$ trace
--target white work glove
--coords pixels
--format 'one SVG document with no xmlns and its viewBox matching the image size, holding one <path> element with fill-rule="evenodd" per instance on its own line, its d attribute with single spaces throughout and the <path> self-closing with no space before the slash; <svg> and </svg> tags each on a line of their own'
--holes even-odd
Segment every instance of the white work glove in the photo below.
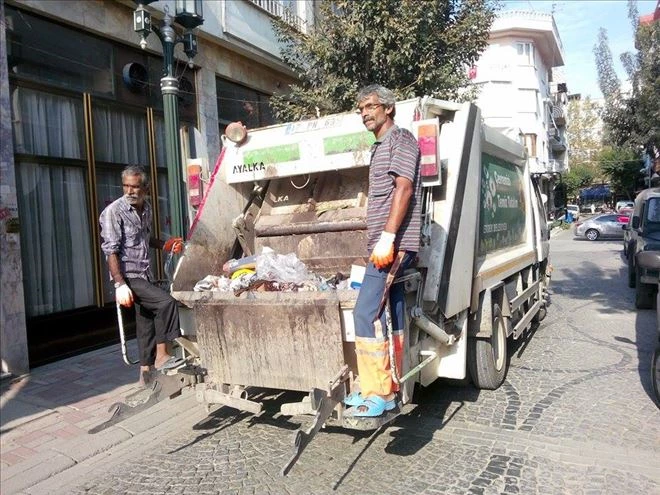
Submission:
<svg viewBox="0 0 660 495">
<path fill-rule="evenodd" d="M 115 290 L 115 294 L 116 300 L 120 305 L 127 307 L 131 307 L 133 304 L 133 294 L 130 288 L 124 283 Z"/>
<path fill-rule="evenodd" d="M 394 261 L 394 242 L 396 234 L 383 231 L 378 242 L 375 246 L 370 257 L 370 260 L 379 270 L 388 266 Z"/>
</svg>

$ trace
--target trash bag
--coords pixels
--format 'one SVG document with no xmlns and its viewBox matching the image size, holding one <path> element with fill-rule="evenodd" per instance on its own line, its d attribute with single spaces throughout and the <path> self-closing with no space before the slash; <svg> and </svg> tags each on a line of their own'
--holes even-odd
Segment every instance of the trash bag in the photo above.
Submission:
<svg viewBox="0 0 660 495">
<path fill-rule="evenodd" d="M 301 284 L 311 278 L 311 274 L 309 273 L 305 264 L 293 253 L 283 255 L 270 251 L 265 251 L 257 257 L 256 266 L 257 278 L 261 280 L 266 280 L 289 283 Z"/>
</svg>

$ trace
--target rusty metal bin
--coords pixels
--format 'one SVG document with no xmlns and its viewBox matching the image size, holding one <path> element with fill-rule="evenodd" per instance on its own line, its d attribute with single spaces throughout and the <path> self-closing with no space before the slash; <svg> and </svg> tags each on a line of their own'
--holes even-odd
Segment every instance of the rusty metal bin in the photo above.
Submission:
<svg viewBox="0 0 660 495">
<path fill-rule="evenodd" d="M 285 292 L 247 292 L 238 297 L 232 293 L 220 292 L 173 292 L 174 297 L 190 308 L 196 323 L 197 338 L 202 366 L 207 370 L 210 381 L 215 384 L 226 384 L 272 388 L 308 392 L 312 387 L 325 388 L 329 380 L 347 363 L 351 369 L 355 367 L 352 321 L 352 311 L 358 291 L 349 290 L 325 291 Z"/>
</svg>

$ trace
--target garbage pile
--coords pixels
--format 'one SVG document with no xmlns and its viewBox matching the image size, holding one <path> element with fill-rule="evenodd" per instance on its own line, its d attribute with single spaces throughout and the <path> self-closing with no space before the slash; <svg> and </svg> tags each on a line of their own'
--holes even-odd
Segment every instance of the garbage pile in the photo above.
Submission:
<svg viewBox="0 0 660 495">
<path fill-rule="evenodd" d="M 261 254 L 230 260 L 223 265 L 223 276 L 208 275 L 194 286 L 193 290 L 198 292 L 211 291 L 233 292 L 237 297 L 247 291 L 268 291 L 291 292 L 337 290 L 344 290 L 352 288 L 359 288 L 359 283 L 350 280 L 349 277 L 339 272 L 328 278 L 309 272 L 305 264 L 293 253 L 282 255 L 269 248 L 265 248 Z"/>
</svg>

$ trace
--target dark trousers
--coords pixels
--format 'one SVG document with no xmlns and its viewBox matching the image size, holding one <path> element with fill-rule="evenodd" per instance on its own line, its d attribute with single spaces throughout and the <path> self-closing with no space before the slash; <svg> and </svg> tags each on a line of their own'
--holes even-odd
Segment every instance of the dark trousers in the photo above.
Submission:
<svg viewBox="0 0 660 495">
<path fill-rule="evenodd" d="M 136 334 L 141 366 L 150 366 L 155 363 L 156 353 L 156 345 L 172 341 L 181 335 L 177 302 L 169 293 L 147 281 L 140 278 L 129 278 L 125 281 L 133 293 L 136 313 Z"/>
</svg>

